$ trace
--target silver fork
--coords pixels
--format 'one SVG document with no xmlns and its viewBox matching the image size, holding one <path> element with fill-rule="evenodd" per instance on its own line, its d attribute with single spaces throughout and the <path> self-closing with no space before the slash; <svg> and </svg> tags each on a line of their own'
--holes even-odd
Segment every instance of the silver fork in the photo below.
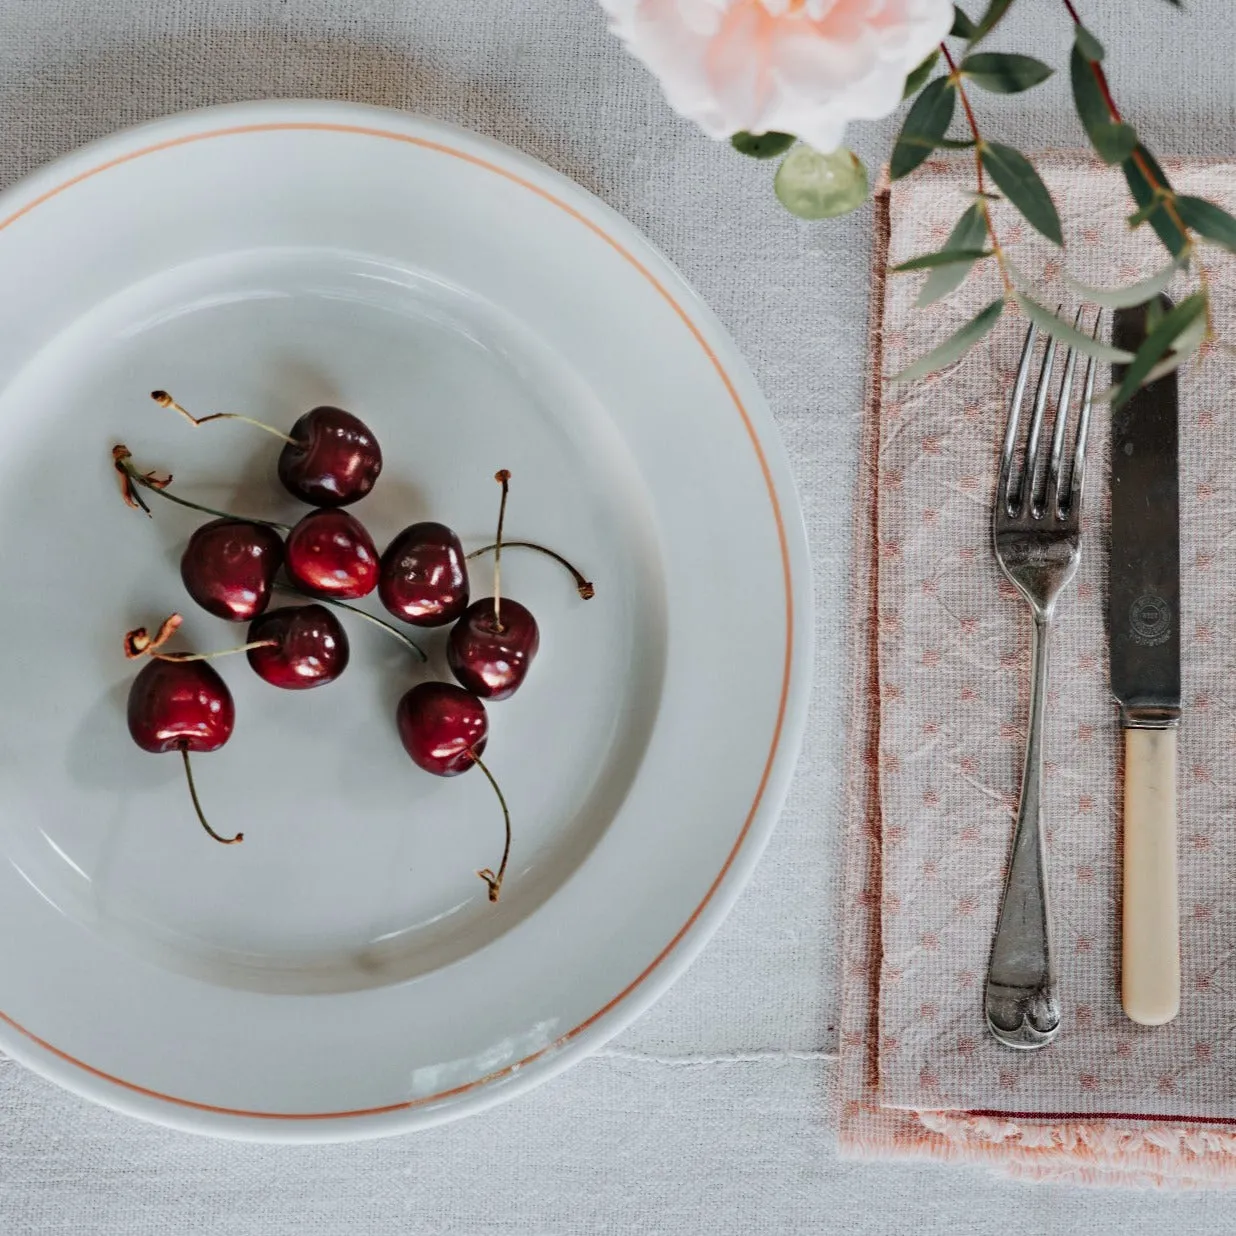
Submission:
<svg viewBox="0 0 1236 1236">
<path fill-rule="evenodd" d="M 1076 367 L 1076 352 L 1068 348 L 1054 418 L 1050 455 L 1040 482 L 1040 454 L 1057 349 L 1054 337 L 1047 342 L 1033 405 L 1022 468 L 1015 470 L 1022 406 L 1032 365 L 1037 332 L 1032 323 L 1027 334 L 1011 401 L 993 513 L 993 548 L 1000 568 L 1029 604 L 1034 620 L 1029 727 L 1016 827 L 986 983 L 985 1010 L 988 1026 L 998 1041 L 1017 1049 L 1038 1049 L 1050 1043 L 1059 1031 L 1060 1013 L 1052 945 L 1041 807 L 1044 720 L 1047 691 L 1049 635 L 1059 597 L 1075 574 L 1080 557 L 1080 517 L 1087 442 L 1095 375 L 1095 361 L 1087 363 L 1070 468 L 1065 466 L 1065 442 Z"/>
</svg>

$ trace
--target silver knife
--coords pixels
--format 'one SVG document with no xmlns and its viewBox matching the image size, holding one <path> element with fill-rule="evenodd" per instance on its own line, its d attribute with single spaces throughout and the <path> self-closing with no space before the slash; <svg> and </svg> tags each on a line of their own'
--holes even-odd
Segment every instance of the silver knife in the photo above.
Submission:
<svg viewBox="0 0 1236 1236">
<path fill-rule="evenodd" d="M 1142 388 L 1111 416 L 1111 535 L 1108 621 L 1111 688 L 1119 704 L 1125 751 L 1122 940 L 1122 1004 L 1129 1019 L 1148 1026 L 1172 1021 L 1180 1009 L 1180 980 L 1177 839 L 1176 743 L 1181 710 L 1178 437 L 1177 374 L 1173 372 Z M 1147 334 L 1147 307 L 1141 306 L 1114 314 L 1113 344 L 1134 353 Z M 1122 367 L 1114 367 L 1116 382 Z"/>
</svg>

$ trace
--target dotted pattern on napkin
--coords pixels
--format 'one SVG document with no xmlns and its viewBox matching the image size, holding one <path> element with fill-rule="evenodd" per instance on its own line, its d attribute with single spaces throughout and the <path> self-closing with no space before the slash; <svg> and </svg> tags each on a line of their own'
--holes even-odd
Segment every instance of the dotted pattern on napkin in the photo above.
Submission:
<svg viewBox="0 0 1236 1236">
<path fill-rule="evenodd" d="M 884 390 L 878 437 L 877 584 L 881 854 L 878 1074 L 881 1103 L 895 1106 L 1033 1112 L 1105 1112 L 1235 1116 L 1236 910 L 1229 898 L 1236 866 L 1236 474 L 1236 394 L 1230 393 L 1230 357 L 1213 348 L 1181 380 L 1182 630 L 1185 716 L 1180 736 L 1180 864 L 1184 993 L 1180 1018 L 1151 1031 L 1128 1022 L 1119 1005 L 1120 809 L 1119 729 L 1108 685 L 1104 614 L 1108 412 L 1100 405 L 1093 421 L 1081 567 L 1059 610 L 1053 637 L 1044 802 L 1064 1023 L 1058 1042 L 1042 1053 L 1016 1054 L 993 1041 L 982 1022 L 983 985 L 1016 808 L 1028 710 L 1029 609 L 999 573 L 990 550 L 990 507 L 1007 406 L 1026 322 L 1009 314 L 964 361 L 915 384 Z M 1127 206 L 1119 172 L 1064 155 L 1037 162 L 1056 199 L 1070 244 L 1067 257 L 1033 232 L 1003 201 L 993 206 L 996 230 L 1017 266 L 1040 288 L 1044 303 L 1077 306 L 1062 270 L 1093 286 L 1132 282 L 1163 265 L 1166 255 L 1146 228 L 1118 243 Z M 944 303 L 925 312 L 914 307 L 921 276 L 891 276 L 887 283 L 883 332 L 885 373 L 897 372 L 1001 294 L 995 270 L 980 270 Z M 974 167 L 963 159 L 934 165 L 891 194 L 890 263 L 941 247 L 967 202 Z M 1211 249 L 1205 253 L 1220 337 L 1236 341 L 1236 261 Z M 1236 166 L 1169 166 L 1176 187 L 1236 208 Z"/>
</svg>

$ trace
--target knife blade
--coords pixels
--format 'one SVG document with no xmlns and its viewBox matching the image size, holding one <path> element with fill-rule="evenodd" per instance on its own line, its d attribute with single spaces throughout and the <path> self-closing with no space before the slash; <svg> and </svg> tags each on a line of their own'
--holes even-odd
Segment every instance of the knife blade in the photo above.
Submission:
<svg viewBox="0 0 1236 1236">
<path fill-rule="evenodd" d="M 1108 614 L 1110 682 L 1119 707 L 1125 749 L 1122 940 L 1122 1003 L 1129 1019 L 1145 1025 L 1161 1025 L 1178 1015 L 1180 999 L 1179 926 L 1176 839 L 1176 735 L 1181 716 L 1178 435 L 1178 378 L 1174 371 L 1143 387 L 1111 417 L 1111 527 Z M 1135 353 L 1149 331 L 1146 305 L 1116 312 L 1112 331 L 1114 346 Z M 1124 367 L 1113 366 L 1113 378 L 1119 382 Z"/>
</svg>

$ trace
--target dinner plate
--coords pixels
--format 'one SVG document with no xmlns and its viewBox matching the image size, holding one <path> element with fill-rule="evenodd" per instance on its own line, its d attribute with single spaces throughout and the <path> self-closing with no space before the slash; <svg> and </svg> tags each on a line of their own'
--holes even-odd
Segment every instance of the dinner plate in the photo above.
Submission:
<svg viewBox="0 0 1236 1236">
<path fill-rule="evenodd" d="M 399 1132 L 475 1111 L 553 1075 L 629 1023 L 690 961 L 738 894 L 772 828 L 792 770 L 810 677 L 810 584 L 804 533 L 781 446 L 756 383 L 718 322 L 668 263 L 631 226 L 579 187 L 527 157 L 478 136 L 403 113 L 330 103 L 265 102 L 193 112 L 120 133 L 44 168 L 0 196 L 0 408 L 8 465 L 0 498 L 4 705 L 0 722 L 0 1047 L 62 1085 L 125 1112 L 207 1134 L 267 1140 L 335 1140 Z M 524 549 L 503 554 L 503 594 L 524 602 L 540 621 L 541 651 L 518 694 L 491 705 L 487 763 L 510 802 L 514 843 L 501 901 L 492 905 L 476 872 L 500 859 L 504 829 L 496 798 L 480 772 L 447 780 L 420 771 L 403 752 L 393 720 L 398 698 L 424 677 L 447 677 L 444 631 L 424 632 L 428 667 L 380 630 L 346 615 L 353 661 L 341 680 L 314 691 L 278 691 L 256 677 L 242 656 L 215 662 L 235 697 L 238 724 L 226 747 L 194 758 L 197 790 L 216 829 L 246 834 L 243 846 L 218 846 L 196 825 L 177 755 L 147 755 L 128 736 L 124 706 L 136 668 L 121 655 L 124 632 L 183 611 L 179 648 L 234 648 L 245 632 L 192 606 L 179 577 L 179 554 L 201 516 L 149 495 L 150 518 L 122 503 L 110 452 L 123 442 L 139 467 L 173 473 L 172 493 L 230 511 L 291 523 L 306 512 L 275 480 L 279 442 L 235 420 L 197 427 L 148 398 L 158 387 L 196 413 L 243 412 L 287 429 L 311 405 L 340 404 L 363 418 L 381 441 L 386 465 L 373 493 L 351 508 L 381 544 L 418 519 L 448 522 L 471 550 L 493 541 L 502 468 L 512 473 L 506 537 L 543 542 L 578 563 L 597 588 L 585 601 L 556 562 Z M 489 558 L 472 567 L 474 596 L 489 594 Z"/>
</svg>

